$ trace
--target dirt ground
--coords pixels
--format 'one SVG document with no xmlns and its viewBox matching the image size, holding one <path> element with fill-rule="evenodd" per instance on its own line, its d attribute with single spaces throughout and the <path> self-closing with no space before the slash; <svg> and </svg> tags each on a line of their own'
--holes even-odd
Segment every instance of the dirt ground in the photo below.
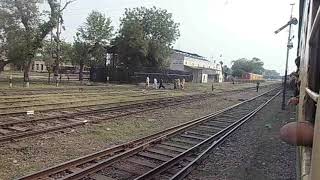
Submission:
<svg viewBox="0 0 320 180">
<path fill-rule="evenodd" d="M 151 134 L 175 125 L 203 116 L 257 95 L 259 94 L 253 90 L 246 90 L 248 91 L 235 93 L 227 96 L 217 96 L 203 101 L 176 107 L 170 107 L 162 109 L 111 120 L 94 125 L 89 125 L 73 129 L 67 129 L 63 131 L 25 139 L 16 142 L 0 145 L 0 180 L 11 179 L 19 177 L 75 158 L 81 156 L 101 150 L 108 147 Z M 265 89 L 258 92 L 261 93 L 268 89 Z"/>
<path fill-rule="evenodd" d="M 212 154 L 185 179 L 192 180 L 267 180 L 292 180 L 296 179 L 296 148 L 281 141 L 279 137 L 279 131 L 282 126 L 287 123 L 295 120 L 295 108 L 291 107 L 284 111 L 281 110 L 281 98 L 279 96 L 261 111 L 252 119 L 238 130 L 238 132 L 229 137 L 220 147 L 212 151 Z"/>
</svg>

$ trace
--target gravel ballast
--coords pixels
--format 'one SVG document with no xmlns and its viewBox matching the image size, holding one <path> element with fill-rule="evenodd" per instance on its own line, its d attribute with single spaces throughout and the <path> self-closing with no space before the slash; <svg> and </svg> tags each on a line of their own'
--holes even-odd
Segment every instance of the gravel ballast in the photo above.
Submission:
<svg viewBox="0 0 320 180">
<path fill-rule="evenodd" d="M 281 97 L 279 96 L 257 114 L 248 122 L 238 129 L 236 133 L 232 134 L 225 142 L 211 152 L 211 155 L 196 168 L 186 179 L 191 180 L 243 180 L 292 180 L 296 179 L 296 147 L 287 144 L 281 141 L 279 135 L 280 128 L 287 123 L 295 120 L 295 107 L 290 107 L 283 111 L 281 109 Z"/>
</svg>

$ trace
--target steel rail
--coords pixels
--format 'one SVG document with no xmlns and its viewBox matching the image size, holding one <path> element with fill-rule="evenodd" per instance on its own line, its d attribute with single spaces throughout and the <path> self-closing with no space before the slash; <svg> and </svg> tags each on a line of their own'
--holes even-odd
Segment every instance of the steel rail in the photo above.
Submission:
<svg viewBox="0 0 320 180">
<path fill-rule="evenodd" d="M 105 94 L 112 95 L 117 94 L 122 95 L 120 94 L 130 93 L 131 91 L 124 91 L 118 92 L 108 91 L 100 90 L 96 92 L 92 92 L 80 91 L 78 89 L 78 91 L 71 93 L 67 91 L 62 94 L 61 93 L 47 94 L 42 94 L 24 95 L 18 95 L 20 94 L 14 95 L 2 96 L 1 95 L 0 100 L 20 99 L 29 98 L 45 98 L 49 96 L 55 95 L 59 95 L 60 97 L 67 96 L 81 96 L 85 94 L 85 95 L 96 96 L 94 95 Z M 139 91 L 132 91 L 137 92 L 139 93 Z"/>
<path fill-rule="evenodd" d="M 54 108 L 48 108 L 44 110 L 40 110 L 37 112 L 45 112 L 57 110 L 73 109 L 76 108 L 87 108 L 97 106 L 110 105 L 108 106 L 114 105 L 118 105 L 122 103 L 130 103 L 143 102 L 153 100 L 159 100 L 171 98 L 175 98 L 173 97 L 162 97 L 164 98 L 160 98 L 152 99 L 150 98 L 137 100 L 123 101 L 111 103 L 104 103 L 88 105 L 75 106 Z M 14 115 L 21 115 L 26 114 L 26 111 L 16 111 L 18 112 L 1 113 L 0 114 L 0 118 L 1 116 Z M 184 97 L 189 96 L 191 95 L 187 95 L 183 96 L 175 96 L 178 97 Z M 202 95 L 200 94 L 199 94 L 197 95 Z M 45 105 L 46 104 L 42 105 L 45 106 Z"/>
<path fill-rule="evenodd" d="M 138 101 L 139 101 L 154 100 L 152 99 L 145 99 L 143 100 L 136 100 L 126 101 L 111 103 L 107 103 L 95 104 L 89 105 L 75 106 L 55 108 L 49 108 L 42 110 L 37 111 L 40 112 L 45 112 L 57 110 L 62 110 L 76 108 L 92 107 L 96 106 L 109 105 L 118 105 L 121 103 L 134 103 Z M 247 87 L 247 88 L 232 90 L 216 92 L 216 93 L 212 95 L 219 94 L 220 94 L 232 92 L 240 92 L 246 90 L 254 89 L 254 87 Z M 18 111 L 16 112 L 12 112 L 0 113 L 0 118 L 1 116 L 16 115 L 22 115 L 26 114 L 26 111 Z M 200 94 L 192 94 L 195 95 L 202 95 Z M 268 87 L 267 85 L 265 86 L 261 86 L 264 87 Z M 182 96 L 175 96 L 178 97 L 184 97 Z M 213 93 L 209 93 L 207 94 L 211 94 Z M 162 98 L 157 98 L 160 99 Z M 166 98 L 168 98 L 167 96 Z M 43 106 L 45 106 L 44 104 Z"/>
<path fill-rule="evenodd" d="M 107 86 L 90 87 L 88 86 L 77 86 L 71 87 L 69 85 L 68 89 L 62 88 L 50 88 L 26 89 L 9 89 L 9 88 L 4 90 L 0 90 L 0 93 L 19 93 L 24 92 L 22 93 L 43 92 L 47 93 L 50 92 L 54 92 L 52 93 L 63 91 L 68 91 L 70 92 L 79 90 L 79 88 L 83 88 L 84 90 L 93 91 L 104 91 L 104 90 L 109 87 Z"/>
<path fill-rule="evenodd" d="M 278 93 L 266 102 L 261 105 L 257 108 L 252 111 L 235 122 L 224 129 L 215 134 L 193 147 L 173 158 L 169 161 L 166 162 L 160 166 L 134 179 L 137 180 L 147 180 L 152 178 L 167 170 L 173 166 L 178 163 L 190 154 L 193 153 L 203 146 L 209 144 L 213 142 L 213 144 L 203 152 L 194 160 L 191 162 L 184 168 L 172 177 L 171 180 L 181 179 L 185 177 L 191 170 L 190 167 L 195 166 L 197 162 L 198 163 L 200 158 L 204 158 L 201 156 L 207 155 L 208 152 L 219 144 L 220 144 L 230 135 L 242 125 L 246 122 L 251 118 L 271 101 L 281 93 L 281 91 L 278 92 Z M 218 140 L 216 139 L 219 138 Z"/>
<path fill-rule="evenodd" d="M 63 96 L 58 96 L 56 100 L 55 98 L 54 101 L 61 100 L 61 99 L 66 100 L 66 99 L 71 100 L 75 99 L 76 98 L 80 98 L 84 96 L 88 99 L 90 98 L 94 100 L 94 98 L 98 98 L 104 96 L 112 97 L 116 95 L 116 96 L 123 97 L 141 96 L 145 96 L 146 95 L 142 93 L 138 93 L 134 95 L 126 96 L 129 92 L 126 93 L 113 94 L 107 93 L 94 93 L 96 94 L 84 93 L 79 95 L 75 95 L 69 94 L 67 95 L 63 94 Z M 13 100 L 9 99 L 10 100 L 2 99 L 2 101 L 0 97 L 0 104 L 8 104 L 21 103 L 25 103 L 41 101 L 45 100 L 49 101 L 53 99 L 52 98 L 51 96 L 44 96 L 42 97 L 33 97 L 17 98 L 13 98 Z M 158 95 L 165 94 L 165 92 L 158 92 L 156 93 L 151 93 L 147 95 Z"/>
<path fill-rule="evenodd" d="M 278 96 L 280 95 L 281 91 L 279 91 L 276 95 L 271 98 L 266 102 L 261 105 L 246 117 L 238 122 L 233 128 L 217 140 L 211 145 L 206 149 L 191 162 L 177 173 L 169 180 L 180 180 L 187 176 L 193 169 L 197 164 L 198 164 L 205 158 L 210 154 L 208 153 L 213 151 L 212 150 L 221 144 L 233 133 L 240 127 L 254 116 L 266 106 L 274 99 Z"/>
<path fill-rule="evenodd" d="M 80 179 L 98 171 L 105 168 L 105 167 L 125 158 L 137 153 L 143 150 L 147 147 L 153 144 L 156 144 L 164 140 L 185 130 L 198 124 L 203 122 L 208 121 L 208 119 L 216 116 L 226 111 L 234 108 L 251 101 L 268 93 L 274 90 L 274 89 L 255 97 L 245 101 L 229 107 L 229 108 L 224 109 L 215 113 L 213 113 L 204 117 L 191 121 L 190 123 L 185 126 L 179 128 L 165 135 L 159 137 L 151 141 L 138 146 L 125 152 L 118 154 L 107 159 L 97 163 L 82 170 L 64 177 L 61 179 Z"/>
<path fill-rule="evenodd" d="M 0 107 L 0 110 L 9 109 L 15 109 L 28 108 L 32 107 L 33 108 L 35 107 L 50 106 L 64 105 L 78 103 L 94 102 L 110 100 L 117 99 L 112 97 L 102 98 L 100 96 L 100 99 L 93 98 L 91 99 L 82 100 L 74 101 L 65 102 L 55 103 L 38 104 L 26 105 L 14 106 L 4 107 Z M 139 97 L 143 97 L 146 95 L 132 95 L 130 96 L 121 96 L 118 98 L 132 98 Z M 155 93 L 154 94 L 150 94 L 150 96 L 155 95 L 159 95 Z M 103 96 L 102 94 L 101 96 Z"/>
<path fill-rule="evenodd" d="M 168 102 L 175 101 L 184 100 L 184 98 L 188 98 L 195 99 L 197 100 L 198 97 L 201 98 L 201 96 L 196 96 L 192 98 L 192 96 L 180 96 L 178 97 L 172 97 L 166 98 L 152 99 L 152 101 L 143 100 L 142 99 L 140 103 L 139 100 L 129 102 L 137 102 L 133 104 L 126 104 L 118 106 L 114 106 L 110 107 L 96 109 L 87 111 L 83 111 L 65 115 L 60 115 L 42 118 L 31 119 L 22 121 L 13 121 L 2 123 L 0 123 L 0 127 L 4 127 L 6 126 L 22 124 L 34 122 L 51 120 L 54 119 L 71 118 L 77 116 L 86 115 L 90 115 L 100 113 L 108 112 L 116 110 L 125 110 L 131 108 L 132 106 L 151 105 L 154 103 L 163 102 L 163 101 Z M 210 97 L 210 95 L 206 96 L 204 97 Z"/>
<path fill-rule="evenodd" d="M 195 146 L 192 147 L 186 151 L 173 158 L 169 161 L 166 162 L 154 169 L 134 179 L 137 180 L 146 180 L 150 179 L 163 172 L 167 170 L 176 164 L 183 159 L 188 155 L 194 152 L 199 150 L 199 148 L 203 146 L 211 143 L 214 141 L 213 145 L 209 147 L 216 147 L 218 141 L 224 140 L 229 135 L 232 133 L 239 127 L 254 115 L 263 107 L 267 104 L 265 103 L 252 111 L 241 118 L 222 130 L 203 141 Z M 273 99 L 281 93 L 281 91 L 271 98 L 271 100 Z M 222 135 L 222 137 L 218 140 L 215 139 Z M 173 177 L 179 176 L 179 174 L 178 174 Z M 266 102 L 268 103 L 271 101 L 269 100 Z M 193 160 L 192 163 L 196 163 Z"/>
<path fill-rule="evenodd" d="M 31 175 L 29 175 L 18 179 L 25 180 L 29 180 L 37 178 L 46 175 L 59 172 L 68 167 L 73 166 L 79 165 L 83 163 L 91 161 L 97 158 L 105 156 L 120 151 L 124 151 L 125 149 L 132 148 L 137 145 L 141 144 L 146 141 L 144 140 L 154 139 L 161 136 L 163 137 L 165 134 L 188 125 L 205 118 L 214 116 L 222 113 L 225 111 L 229 110 L 229 108 L 227 108 L 214 113 L 210 114 L 197 119 L 175 126 L 159 132 L 143 138 L 139 139 L 120 145 L 103 150 L 99 152 L 95 153 L 64 163 L 61 164 L 41 171 Z"/>
<path fill-rule="evenodd" d="M 149 107 L 150 104 L 158 102 L 159 101 L 149 102 L 148 102 L 143 106 L 148 108 L 132 112 L 129 112 L 106 118 L 98 120 L 92 120 L 75 122 L 64 125 L 58 125 L 53 127 L 35 130 L 7 135 L 2 137 L 0 137 L 0 143 L 8 142 L 14 140 L 28 137 L 46 133 L 57 131 L 64 129 L 71 128 L 91 123 L 99 122 L 107 120 L 126 116 L 139 113 L 153 110 L 171 106 L 178 105 L 184 103 L 189 103 L 193 101 L 186 101 L 189 100 L 195 100 L 202 99 L 207 96 L 201 97 L 201 96 L 196 98 L 190 99 L 181 100 L 177 99 L 171 99 L 167 101 L 170 104 L 165 104 L 160 102 L 159 104 L 153 104 L 157 106 L 153 107 Z M 6 123 L 1 124 L 1 126 L 6 126 L 20 124 L 25 124 L 34 122 L 39 121 L 44 121 L 52 119 L 56 119 L 57 118 L 53 118 L 49 117 L 51 118 L 40 119 L 25 121 L 18 122 Z M 117 107 L 116 106 L 113 110 L 127 110 L 131 108 L 131 106 L 124 106 L 126 107 L 122 109 Z M 110 110 L 104 110 L 104 113 L 108 111 L 112 112 L 112 110 L 108 109 Z M 172 103 L 171 102 L 171 101 L 177 101 Z M 59 117 L 59 119 L 63 118 L 64 117 Z M 139 104 L 143 105 L 143 102 Z M 101 113 L 102 111 L 98 112 L 96 113 Z M 138 104 L 134 104 L 132 105 L 136 105 Z"/>
<path fill-rule="evenodd" d="M 209 114 L 200 118 L 195 119 L 179 125 L 169 128 L 165 130 L 149 136 L 136 140 L 120 145 L 103 150 L 99 152 L 95 153 L 70 161 L 61 164 L 41 171 L 33 174 L 22 177 L 21 180 L 29 180 L 43 177 L 48 176 L 51 174 L 57 173 L 62 171 L 70 167 L 74 167 L 94 160 L 98 158 L 103 157 L 110 154 L 115 154 L 115 152 L 120 152 L 124 151 L 128 149 L 131 149 L 138 145 L 143 144 L 145 144 L 147 140 L 151 140 L 160 139 L 166 137 L 166 133 L 170 133 L 170 132 L 178 130 L 187 126 L 192 125 L 202 120 L 222 114 L 222 113 L 240 105 L 246 102 L 242 102 L 237 104 L 236 104 L 227 108 L 218 111 L 214 113 Z M 254 98 L 247 100 L 247 102 L 254 99 Z"/>
</svg>

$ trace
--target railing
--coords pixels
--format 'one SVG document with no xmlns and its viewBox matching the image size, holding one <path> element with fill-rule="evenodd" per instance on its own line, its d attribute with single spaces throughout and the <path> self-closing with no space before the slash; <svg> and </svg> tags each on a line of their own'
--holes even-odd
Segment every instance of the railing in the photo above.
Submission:
<svg viewBox="0 0 320 180">
<path fill-rule="evenodd" d="M 311 99 L 316 103 L 317 103 L 319 98 L 319 94 L 313 91 L 308 88 L 305 88 L 306 92 Z"/>
</svg>

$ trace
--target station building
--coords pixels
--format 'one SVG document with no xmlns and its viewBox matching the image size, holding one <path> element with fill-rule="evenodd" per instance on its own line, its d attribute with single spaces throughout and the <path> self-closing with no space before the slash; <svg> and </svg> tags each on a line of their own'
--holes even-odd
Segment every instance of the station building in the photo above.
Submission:
<svg viewBox="0 0 320 180">
<path fill-rule="evenodd" d="M 169 60 L 170 64 L 170 70 L 176 70 L 181 71 L 188 72 L 192 73 L 193 77 L 193 82 L 196 83 L 202 83 L 219 82 L 223 82 L 223 78 L 222 65 L 218 63 L 210 61 L 206 58 L 197 54 L 195 54 L 178 50 L 173 50 L 173 52 Z"/>
</svg>

